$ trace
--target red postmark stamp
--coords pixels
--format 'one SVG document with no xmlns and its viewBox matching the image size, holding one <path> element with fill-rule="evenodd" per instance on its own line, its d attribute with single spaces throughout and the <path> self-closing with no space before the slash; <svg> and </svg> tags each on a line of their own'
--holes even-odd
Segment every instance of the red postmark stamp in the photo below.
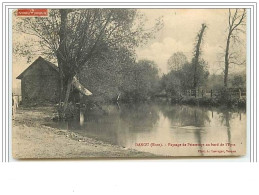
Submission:
<svg viewBox="0 0 259 195">
<path fill-rule="evenodd" d="M 18 9 L 17 12 L 17 16 L 35 17 L 44 17 L 48 16 L 48 9 Z"/>
</svg>

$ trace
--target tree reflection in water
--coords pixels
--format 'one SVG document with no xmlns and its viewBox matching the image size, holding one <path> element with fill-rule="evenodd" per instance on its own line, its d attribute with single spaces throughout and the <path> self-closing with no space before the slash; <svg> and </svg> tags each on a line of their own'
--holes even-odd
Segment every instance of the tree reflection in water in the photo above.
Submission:
<svg viewBox="0 0 259 195">
<path fill-rule="evenodd" d="M 84 122 L 80 124 L 79 121 L 73 120 L 68 122 L 68 129 L 80 134 L 81 135 L 89 136 L 103 140 L 113 144 L 123 145 L 124 146 L 128 139 L 134 139 L 138 132 L 150 132 L 155 129 L 153 128 L 159 119 L 158 111 L 158 107 L 153 105 L 147 104 L 122 104 L 118 107 L 117 105 L 103 105 L 102 108 L 104 110 L 93 109 L 84 113 Z"/>
<path fill-rule="evenodd" d="M 225 110 L 221 110 L 219 111 L 219 115 L 221 119 L 221 121 L 220 119 L 222 125 L 226 126 L 227 132 L 228 143 L 232 143 L 231 140 L 231 128 L 230 121 L 233 117 L 233 115 L 232 117 L 233 113 L 229 111 L 224 109 Z M 229 148 L 230 150 L 230 147 Z"/>
<path fill-rule="evenodd" d="M 120 116 L 122 120 L 128 124 L 130 128 L 130 131 L 138 132 L 149 131 L 153 130 L 153 126 L 156 124 L 159 119 L 159 117 L 158 113 L 159 109 L 156 105 L 150 104 L 127 104 L 122 106 L 121 107 L 121 112 Z"/>
<path fill-rule="evenodd" d="M 208 109 L 195 106 L 191 107 L 192 106 L 184 106 L 177 105 L 173 106 L 161 106 L 163 115 L 169 118 L 172 124 L 180 126 L 187 126 L 204 127 L 205 125 L 205 123 L 210 123 L 210 119 L 208 115 Z"/>
<path fill-rule="evenodd" d="M 194 135 L 196 140 L 198 144 L 202 144 L 202 133 L 203 135 L 205 129 L 202 127 L 206 127 L 206 123 L 210 123 L 209 112 L 207 108 L 205 108 L 194 106 L 174 105 L 176 106 L 164 106 L 161 110 L 164 115 L 165 116 L 169 118 L 171 122 L 171 124 L 177 128 L 177 129 L 182 126 L 181 131 L 187 130 L 191 130 Z M 202 149 L 201 145 L 198 149 Z M 200 154 L 203 155 L 203 153 Z"/>
<path fill-rule="evenodd" d="M 84 113 L 85 122 L 80 125 L 79 121 L 59 122 L 60 127 L 77 133 L 83 136 L 92 137 L 110 143 L 127 147 L 134 147 L 136 142 L 161 142 L 165 144 L 169 142 L 178 143 L 187 142 L 197 144 L 203 144 L 213 142 L 215 143 L 228 141 L 230 143 L 236 143 L 240 138 L 233 132 L 231 132 L 231 124 L 240 125 L 241 129 L 245 123 L 240 116 L 241 113 L 245 119 L 245 111 L 231 111 L 230 109 L 208 108 L 195 106 L 179 105 L 173 105 L 165 103 L 142 103 L 136 104 L 103 105 L 102 110 L 94 109 Z M 174 155 L 177 150 L 171 148 L 166 151 L 162 147 L 160 151 L 156 150 L 157 154 L 167 155 L 170 151 Z M 200 146 L 196 146 L 188 149 L 187 153 L 196 152 L 205 149 Z M 153 152 L 152 147 L 149 151 L 148 148 L 134 148 L 146 151 Z M 199 153 L 198 155 L 203 155 L 203 153 Z M 176 154 L 180 155 L 183 153 L 178 153 Z"/>
</svg>

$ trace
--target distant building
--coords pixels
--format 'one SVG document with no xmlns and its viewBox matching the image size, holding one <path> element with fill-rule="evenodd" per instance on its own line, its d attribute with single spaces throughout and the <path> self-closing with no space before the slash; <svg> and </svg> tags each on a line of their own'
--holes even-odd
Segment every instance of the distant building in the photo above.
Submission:
<svg viewBox="0 0 259 195">
<path fill-rule="evenodd" d="M 21 79 L 21 91 L 22 99 L 23 103 L 56 103 L 59 101 L 60 85 L 59 74 L 59 70 L 57 66 L 41 57 L 37 58 L 32 64 L 17 77 L 17 79 Z M 73 83 L 73 88 L 79 92 L 85 95 L 91 95 L 91 92 L 82 86 L 76 78 L 74 78 Z"/>
</svg>

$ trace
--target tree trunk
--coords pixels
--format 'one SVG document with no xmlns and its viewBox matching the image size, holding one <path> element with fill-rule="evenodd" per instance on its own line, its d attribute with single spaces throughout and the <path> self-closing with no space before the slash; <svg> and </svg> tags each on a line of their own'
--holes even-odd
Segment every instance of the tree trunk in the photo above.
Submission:
<svg viewBox="0 0 259 195">
<path fill-rule="evenodd" d="M 66 57 L 66 32 L 67 18 L 68 10 L 64 9 L 59 9 L 61 21 L 60 25 L 59 34 L 60 41 L 59 39 L 59 47 L 57 51 L 57 58 L 59 70 L 60 88 L 60 105 L 61 117 L 63 117 L 65 116 L 65 112 L 67 108 L 68 102 L 69 97 L 71 88 L 72 78 L 70 78 L 69 71 L 67 64 Z M 61 102 L 65 102 L 64 103 L 62 106 Z"/>
<path fill-rule="evenodd" d="M 202 27 L 200 33 L 198 35 L 198 41 L 196 46 L 194 59 L 193 64 L 194 62 L 193 66 L 194 64 L 194 81 L 193 86 L 195 90 L 196 88 L 198 83 L 197 72 L 197 68 L 199 61 L 200 52 L 200 48 L 202 40 L 202 39 L 206 26 L 205 24 L 202 24 Z"/>
<path fill-rule="evenodd" d="M 59 79 L 60 83 L 59 94 L 60 92 L 59 97 L 59 105 L 61 108 L 61 105 L 62 107 L 61 102 L 63 102 L 63 100 L 64 94 L 63 96 L 64 92 L 64 86 L 63 75 L 59 67 Z"/>
<path fill-rule="evenodd" d="M 227 88 L 228 86 L 228 78 L 229 64 L 231 63 L 230 56 L 230 43 L 232 38 L 236 39 L 235 38 L 236 34 L 233 38 L 232 35 L 235 30 L 237 31 L 242 29 L 239 29 L 239 26 L 243 25 L 245 21 L 246 12 L 244 8 L 242 15 L 241 13 L 241 15 L 238 14 L 238 10 L 240 9 L 235 9 L 235 12 L 232 17 L 231 11 L 229 8 L 229 16 L 228 23 L 229 21 L 228 34 L 226 46 L 225 55 L 225 62 L 224 79 L 224 87 Z M 232 55 L 232 59 L 234 58 Z M 233 61 L 232 62 L 233 64 Z"/>
<path fill-rule="evenodd" d="M 73 78 L 69 78 L 67 82 L 66 91 L 64 102 L 63 109 L 63 117 L 65 117 L 66 110 L 68 105 L 68 102 L 71 90 L 72 82 Z"/>
<path fill-rule="evenodd" d="M 231 34 L 229 33 L 227 40 L 225 55 L 225 63 L 224 78 L 224 87 L 226 87 L 227 89 L 228 83 L 228 78 L 229 62 L 229 52 L 230 40 Z"/>
</svg>

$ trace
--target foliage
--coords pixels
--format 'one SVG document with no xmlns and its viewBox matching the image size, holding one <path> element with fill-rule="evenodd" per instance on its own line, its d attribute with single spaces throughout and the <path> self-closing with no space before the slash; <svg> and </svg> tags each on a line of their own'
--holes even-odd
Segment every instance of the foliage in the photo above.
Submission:
<svg viewBox="0 0 259 195">
<path fill-rule="evenodd" d="M 161 77 L 161 90 L 164 89 L 165 89 L 167 96 L 171 97 L 177 95 L 175 96 L 179 95 L 179 94 L 181 90 L 181 84 L 180 79 L 176 76 L 175 72 L 172 71 L 166 75 L 163 75 L 162 79 Z"/>
<path fill-rule="evenodd" d="M 124 48 L 132 52 L 136 47 L 142 44 L 145 44 L 147 40 L 153 37 L 155 32 L 160 29 L 162 25 L 161 20 L 158 19 L 154 27 L 148 30 L 145 29 L 144 16 L 138 13 L 136 9 L 63 9 L 61 10 L 51 9 L 49 13 L 49 17 L 25 17 L 20 19 L 15 28 L 18 31 L 38 38 L 38 42 L 34 43 L 26 43 L 23 47 L 35 49 L 24 53 L 17 46 L 15 49 L 16 53 L 28 56 L 33 55 L 36 49 L 41 51 L 43 55 L 52 58 L 56 58 L 59 56 L 65 62 L 64 73 L 71 74 L 77 74 L 85 64 L 89 60 L 93 57 L 103 55 L 110 48 L 117 50 Z M 64 24 L 66 28 L 62 29 L 62 20 L 63 19 Z M 62 45 L 65 49 L 60 49 Z M 64 36 L 62 41 L 60 38 Z M 65 16 L 62 18 L 62 14 Z"/>
<path fill-rule="evenodd" d="M 107 101 L 117 101 L 121 100 L 126 101 L 133 100 L 135 101 L 146 100 L 152 97 L 156 93 L 158 86 L 159 77 L 158 76 L 158 70 L 156 65 L 153 61 L 143 60 L 138 61 L 140 62 L 135 62 L 134 56 L 128 53 L 124 49 L 119 52 L 113 52 L 112 50 L 109 56 L 109 60 L 107 61 L 102 58 L 98 58 L 90 60 L 84 68 L 80 75 L 81 81 L 93 94 L 92 100 L 104 102 Z"/>
<path fill-rule="evenodd" d="M 209 74 L 207 85 L 207 90 L 211 90 L 216 91 L 221 90 L 219 89 L 223 88 L 223 84 L 222 80 L 224 79 L 224 75 L 222 74 L 218 75 L 214 74 L 210 75 Z"/>
<path fill-rule="evenodd" d="M 168 68 L 170 71 L 173 70 L 177 70 L 181 69 L 183 65 L 187 63 L 187 58 L 184 54 L 183 52 L 177 52 L 173 54 L 168 60 Z"/>
<path fill-rule="evenodd" d="M 134 65 L 134 55 L 130 53 L 125 49 L 123 49 L 116 51 L 110 49 L 110 50 L 105 53 L 108 55 L 96 58 L 92 58 L 83 68 L 80 74 L 80 82 L 88 88 L 93 94 L 92 99 L 95 99 L 95 101 L 111 101 L 117 98 L 121 93 L 120 87 L 121 87 L 123 80 L 123 75 L 126 70 L 130 67 Z"/>
<path fill-rule="evenodd" d="M 201 53 L 201 46 L 206 27 L 206 24 L 202 24 L 201 30 L 198 32 L 193 57 L 190 64 L 187 60 L 187 57 L 181 52 L 174 53 L 168 60 L 168 64 L 170 71 L 167 75 L 163 76 L 160 87 L 161 86 L 164 88 L 168 96 L 173 97 L 176 99 L 181 99 L 181 94 L 185 92 L 185 90 L 195 89 L 197 88 L 206 86 L 206 82 L 208 78 L 209 73 L 207 70 L 207 63 L 200 57 Z"/>
<path fill-rule="evenodd" d="M 245 88 L 246 86 L 246 75 L 234 75 L 234 77 L 230 80 L 233 87 L 240 88 Z"/>
<path fill-rule="evenodd" d="M 148 29 L 145 28 L 145 20 L 144 15 L 140 14 L 136 9 L 96 9 L 51 9 L 49 13 L 49 17 L 24 17 L 19 19 L 15 28 L 18 32 L 27 34 L 32 37 L 36 37 L 37 41 L 32 43 L 23 44 L 23 45 L 16 44 L 14 51 L 17 55 L 24 55 L 29 58 L 37 52 L 41 52 L 43 56 L 58 62 L 60 77 L 61 94 L 60 101 L 64 101 L 64 114 L 67 108 L 73 77 L 81 75 L 89 83 L 97 94 L 106 91 L 112 91 L 112 94 L 117 93 L 120 80 L 116 78 L 116 72 L 120 71 L 123 60 L 119 59 L 118 52 L 123 51 L 127 54 L 134 54 L 135 48 L 146 43 L 149 39 L 153 38 L 156 32 L 161 29 L 162 23 L 159 18 L 154 26 Z M 24 47 L 31 49 L 24 52 Z M 94 82 L 99 84 L 94 86 Z M 111 87 L 112 83 L 115 87 Z M 111 96 L 106 93 L 110 98 Z"/>
<path fill-rule="evenodd" d="M 193 79 L 193 88 L 196 89 L 199 85 L 200 75 L 199 77 L 200 61 L 201 60 L 200 56 L 202 52 L 201 49 L 201 45 L 203 40 L 204 32 L 205 34 L 205 29 L 207 28 L 206 24 L 203 23 L 201 29 L 197 35 L 195 48 L 194 50 L 194 54 L 192 60 L 193 72 L 194 70 Z"/>
<path fill-rule="evenodd" d="M 171 71 L 166 75 L 163 76 L 161 80 L 162 84 L 161 85 L 166 91 L 169 96 L 177 96 L 184 92 L 186 90 L 192 89 L 193 87 L 193 81 L 194 67 L 191 63 L 187 63 L 182 66 L 182 68 L 176 71 Z M 197 66 L 196 72 L 197 76 L 197 87 L 202 87 L 206 86 L 209 73 L 206 68 L 207 64 L 204 60 L 200 60 Z"/>
<path fill-rule="evenodd" d="M 56 120 L 65 119 L 69 119 L 77 117 L 78 115 L 79 108 L 74 104 L 71 102 L 69 102 L 67 108 L 65 112 L 65 115 L 63 112 L 63 111 L 62 107 L 58 107 L 56 108 L 58 113 L 58 116 L 54 116 L 54 118 L 52 119 Z M 63 115 L 63 113 L 64 115 L 65 117 L 62 118 L 61 116 Z"/>
<path fill-rule="evenodd" d="M 153 61 L 145 60 L 140 60 L 140 61 L 136 63 L 128 64 L 124 69 L 122 75 L 123 80 L 121 86 L 120 85 L 120 90 L 122 93 L 122 99 L 127 100 L 133 100 L 137 101 L 142 100 L 146 100 L 153 96 L 157 90 L 159 78 L 158 75 L 158 69 L 156 65 Z"/>
<path fill-rule="evenodd" d="M 246 88 L 246 73 L 244 72 L 240 72 L 242 73 L 233 73 L 229 74 L 229 83 L 228 87 L 233 88 Z M 222 89 L 223 87 L 224 89 L 224 85 L 222 81 L 223 79 L 224 81 L 224 76 L 223 74 L 217 75 L 213 74 L 209 76 L 207 84 L 207 89 L 210 90 L 217 91 Z"/>
</svg>

